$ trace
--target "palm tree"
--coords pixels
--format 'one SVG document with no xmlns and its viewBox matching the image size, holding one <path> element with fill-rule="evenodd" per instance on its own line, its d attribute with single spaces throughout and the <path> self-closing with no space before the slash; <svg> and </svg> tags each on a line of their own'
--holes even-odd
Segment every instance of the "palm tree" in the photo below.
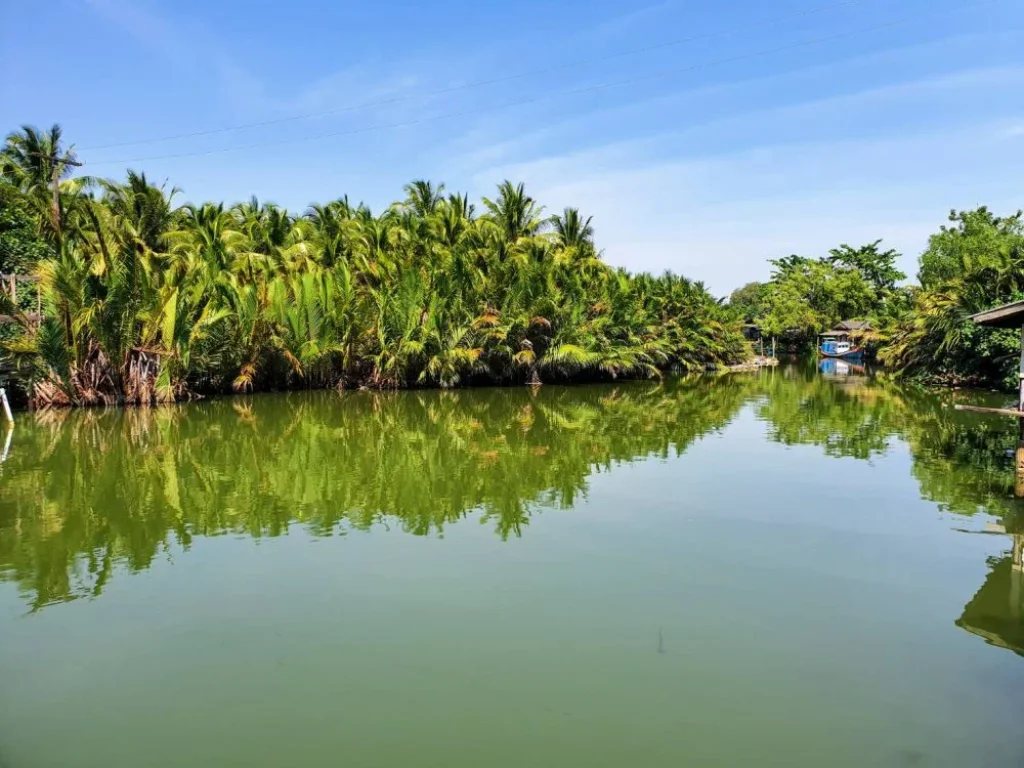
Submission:
<svg viewBox="0 0 1024 768">
<path fill-rule="evenodd" d="M 36 404 L 149 403 L 181 399 L 199 392 L 300 386 L 451 387 L 483 381 L 522 382 L 650 377 L 672 368 L 688 370 L 733 359 L 741 348 L 737 330 L 702 285 L 671 276 L 631 275 L 603 264 L 593 242 L 592 222 L 572 208 L 549 220 L 521 184 L 504 181 L 479 217 L 465 194 L 446 194 L 443 186 L 419 179 L 405 186 L 403 199 L 376 215 L 365 205 L 353 206 L 346 197 L 308 208 L 303 217 L 256 199 L 228 208 L 218 202 L 175 206 L 176 188 L 154 184 L 141 172 L 130 171 L 122 182 L 102 181 L 99 195 L 90 195 L 88 178 L 65 179 L 60 188 L 59 226 L 54 227 L 47 184 L 55 169 L 65 175 L 74 155 L 60 151 L 60 129 L 43 134 L 27 129 L 10 137 L 1 155 L 4 174 L 17 183 L 7 188 L 53 238 L 54 254 L 40 263 L 43 322 L 25 328 L 2 345 L 16 360 L 30 397 Z M 1016 261 L 1008 259 L 996 282 L 1012 291 Z"/>
<path fill-rule="evenodd" d="M 189 204 L 182 209 L 180 228 L 168 234 L 173 250 L 179 254 L 195 253 L 200 261 L 215 273 L 231 270 L 239 253 L 254 253 L 244 248 L 247 242 L 245 235 L 238 227 L 238 220 L 220 204 L 207 203 L 200 206 Z M 260 259 L 249 259 L 244 266 L 250 280 L 254 272 L 254 263 Z"/>
<path fill-rule="evenodd" d="M 563 248 L 567 249 L 571 248 L 580 249 L 593 246 L 593 229 L 591 225 L 592 217 L 588 217 L 584 220 L 580 215 L 578 209 L 567 207 L 561 216 L 554 215 L 549 220 L 554 230 L 556 241 Z"/>
<path fill-rule="evenodd" d="M 105 206 L 111 217 L 111 227 L 128 246 L 135 248 L 141 253 L 151 254 L 162 252 L 166 244 L 166 235 L 175 228 L 178 218 L 176 210 L 172 206 L 173 197 L 181 190 L 172 187 L 168 192 L 165 185 L 159 186 L 151 185 L 144 174 L 129 170 L 125 185 L 107 181 L 100 182 L 105 194 L 104 200 Z"/>
<path fill-rule="evenodd" d="M 59 180 L 69 176 L 73 167 L 79 164 L 72 149 L 64 150 L 62 146 L 62 128 L 55 123 L 49 131 L 42 132 L 32 126 L 26 125 L 19 131 L 9 134 L 0 153 L 0 173 L 11 180 L 36 207 L 39 214 L 40 222 L 48 220 L 42 213 L 48 208 L 49 233 L 55 242 L 60 240 L 62 232 L 62 215 L 63 209 L 59 188 Z"/>
<path fill-rule="evenodd" d="M 514 244 L 521 238 L 533 236 L 541 231 L 545 221 L 541 218 L 543 207 L 537 205 L 533 199 L 525 194 L 523 183 L 514 186 L 510 181 L 506 180 L 499 185 L 499 194 L 494 201 L 487 198 L 483 199 L 491 220 L 495 223 L 506 242 Z"/>
<path fill-rule="evenodd" d="M 407 196 L 404 204 L 414 212 L 417 217 L 426 218 L 435 213 L 444 199 L 443 193 L 445 188 L 445 184 L 440 184 L 435 188 L 431 182 L 420 179 L 405 185 L 404 190 Z"/>
</svg>

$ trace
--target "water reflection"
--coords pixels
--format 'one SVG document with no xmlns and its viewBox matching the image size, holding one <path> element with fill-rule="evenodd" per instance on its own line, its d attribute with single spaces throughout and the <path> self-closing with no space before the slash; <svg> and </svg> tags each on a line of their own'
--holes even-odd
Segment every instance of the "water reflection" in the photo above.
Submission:
<svg viewBox="0 0 1024 768">
<path fill-rule="evenodd" d="M 115 572 L 145 570 L 161 553 L 189 547 L 194 537 L 233 533 L 257 537 L 281 535 L 297 524 L 320 536 L 383 525 L 418 535 L 438 535 L 469 514 L 478 514 L 502 538 L 521 536 L 538 510 L 570 510 L 587 491 L 590 477 L 624 462 L 681 455 L 697 438 L 728 426 L 747 405 L 766 426 L 768 439 L 782 444 L 818 446 L 828 456 L 871 460 L 885 454 L 897 441 L 908 446 L 921 497 L 960 515 L 990 514 L 1020 541 L 1021 502 L 1013 498 L 1013 423 L 955 411 L 950 406 L 962 393 L 935 394 L 835 369 L 793 367 L 708 380 L 595 387 L 396 393 L 315 393 L 244 398 L 152 410 L 53 412 L 22 416 L 8 460 L 0 470 L 0 578 L 17 583 L 32 609 L 101 593 Z M 1023 653 L 1020 573 L 1008 556 L 990 562 L 990 576 L 956 623 L 993 642 Z"/>
<path fill-rule="evenodd" d="M 1013 534 L 1013 547 L 1006 556 L 989 559 L 990 574 L 974 596 L 965 607 L 963 613 L 956 623 L 960 627 L 983 638 L 991 644 L 1011 650 L 1024 657 L 1024 533 L 1018 532 Z"/>
<path fill-rule="evenodd" d="M 818 366 L 819 370 L 823 376 L 830 377 L 863 376 L 868 376 L 868 370 L 864 364 L 833 358 L 824 358 L 819 361 Z"/>
<path fill-rule="evenodd" d="M 714 388 L 677 383 L 590 388 L 496 389 L 467 392 L 308 394 L 231 400 L 167 409 L 40 413 L 18 436 L 17 450 L 6 466 L 0 509 L 0 575 L 18 582 L 36 607 L 101 592 L 115 564 L 124 563 L 131 570 L 145 569 L 171 543 L 187 548 L 194 537 L 231 532 L 276 537 L 297 522 L 320 536 L 384 523 L 418 535 L 443 532 L 446 526 L 477 510 L 502 538 L 521 535 L 535 509 L 573 507 L 592 473 L 609 470 L 616 462 L 682 453 L 695 438 L 728 424 L 751 392 L 750 379 L 724 378 Z"/>
</svg>

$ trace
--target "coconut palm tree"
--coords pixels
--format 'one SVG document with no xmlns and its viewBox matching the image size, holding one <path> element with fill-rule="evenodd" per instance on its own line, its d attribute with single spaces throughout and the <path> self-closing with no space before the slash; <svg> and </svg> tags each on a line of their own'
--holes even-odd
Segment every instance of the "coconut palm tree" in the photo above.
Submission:
<svg viewBox="0 0 1024 768">
<path fill-rule="evenodd" d="M 435 188 L 431 182 L 420 179 L 405 185 L 406 199 L 403 204 L 412 211 L 418 218 L 426 218 L 435 213 L 444 199 L 445 184 L 440 184 Z"/>
<path fill-rule="evenodd" d="M 592 217 L 582 218 L 576 208 L 566 207 L 561 215 L 554 215 L 549 219 L 554 231 L 556 242 L 563 248 L 567 249 L 572 248 L 581 249 L 593 246 L 593 239 L 594 231 L 591 225 Z"/>
<path fill-rule="evenodd" d="M 484 205 L 488 210 L 490 219 L 496 226 L 507 243 L 516 244 L 521 238 L 534 236 L 541 231 L 545 223 L 541 216 L 544 209 L 525 193 L 523 184 L 514 185 L 507 180 L 500 183 L 498 196 L 493 200 L 483 198 Z"/>
<path fill-rule="evenodd" d="M 130 171 L 122 182 L 104 180 L 95 195 L 84 177 L 61 181 L 59 237 L 52 237 L 54 255 L 40 263 L 43 320 L 3 344 L 17 362 L 29 397 L 38 404 L 149 403 L 187 398 L 198 392 L 286 387 L 366 386 L 371 387 L 456 386 L 480 382 L 531 382 L 655 376 L 673 367 L 688 370 L 733 359 L 741 347 L 737 330 L 702 285 L 671 276 L 634 275 L 605 266 L 594 244 L 592 222 L 571 207 L 549 220 L 521 184 L 504 181 L 479 217 L 468 198 L 422 179 L 406 185 L 403 199 L 377 214 L 345 197 L 309 207 L 302 217 L 256 199 L 231 207 L 209 202 L 175 207 L 176 188 L 152 183 L 143 172 Z M 4 173 L 42 231 L 54 232 L 48 182 L 55 169 L 65 175 L 74 155 L 60 149 L 61 132 L 26 130 L 11 135 L 1 154 Z M 1010 289 L 1013 269 L 998 279 Z"/>
<path fill-rule="evenodd" d="M 21 129 L 8 135 L 3 148 L 0 152 L 0 173 L 19 189 L 35 207 L 41 225 L 46 222 L 48 235 L 56 242 L 61 239 L 63 206 L 59 186 L 60 180 L 67 178 L 78 161 L 72 149 L 65 150 L 62 145 L 63 133 L 60 125 L 54 124 L 49 131 L 42 132 L 32 126 L 24 125 Z"/>
</svg>

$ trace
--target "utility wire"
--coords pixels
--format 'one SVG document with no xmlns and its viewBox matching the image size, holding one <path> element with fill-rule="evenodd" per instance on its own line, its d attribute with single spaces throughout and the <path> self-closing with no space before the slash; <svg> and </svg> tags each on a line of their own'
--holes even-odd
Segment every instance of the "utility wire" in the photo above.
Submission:
<svg viewBox="0 0 1024 768">
<path fill-rule="evenodd" d="M 682 68 L 663 70 L 645 75 L 599 84 L 554 92 L 540 96 L 484 107 L 403 121 L 321 133 L 304 136 L 213 149 L 92 162 L 85 165 L 105 165 L 135 163 L 158 160 L 203 156 L 290 144 L 412 126 L 427 123 L 447 120 L 546 101 L 559 98 L 621 87 L 716 66 L 754 59 L 903 25 L 918 19 L 991 4 L 1001 0 L 983 0 L 977 2 L 938 11 L 932 11 L 870 26 L 713 61 L 701 63 Z"/>
<path fill-rule="evenodd" d="M 831 4 L 821 5 L 750 24 L 678 39 L 553 66 L 525 71 L 515 74 L 457 85 L 435 90 L 339 107 L 328 110 L 256 122 L 244 123 L 153 138 L 111 143 L 82 148 L 77 151 L 90 151 L 178 140 L 300 121 L 436 96 L 509 82 L 525 78 L 655 51 L 723 36 L 736 32 L 772 25 L 781 22 L 813 15 L 842 7 L 860 4 L 867 0 L 843 0 Z"/>
</svg>

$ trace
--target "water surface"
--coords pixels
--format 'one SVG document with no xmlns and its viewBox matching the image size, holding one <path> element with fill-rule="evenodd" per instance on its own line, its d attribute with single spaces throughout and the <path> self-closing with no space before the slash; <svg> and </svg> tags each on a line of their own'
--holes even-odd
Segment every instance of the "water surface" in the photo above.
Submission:
<svg viewBox="0 0 1024 768">
<path fill-rule="evenodd" d="M 1011 561 L 1024 533 L 1024 509 L 1013 493 L 1013 423 L 953 411 L 953 399 L 980 399 L 963 393 L 931 394 L 857 376 L 792 369 L 754 375 L 656 384 L 437 392 L 264 395 L 159 409 L 21 414 L 0 473 L 0 764 L 7 768 L 179 766 L 814 766 L 1016 766 L 1024 764 L 1024 577 Z"/>
</svg>

